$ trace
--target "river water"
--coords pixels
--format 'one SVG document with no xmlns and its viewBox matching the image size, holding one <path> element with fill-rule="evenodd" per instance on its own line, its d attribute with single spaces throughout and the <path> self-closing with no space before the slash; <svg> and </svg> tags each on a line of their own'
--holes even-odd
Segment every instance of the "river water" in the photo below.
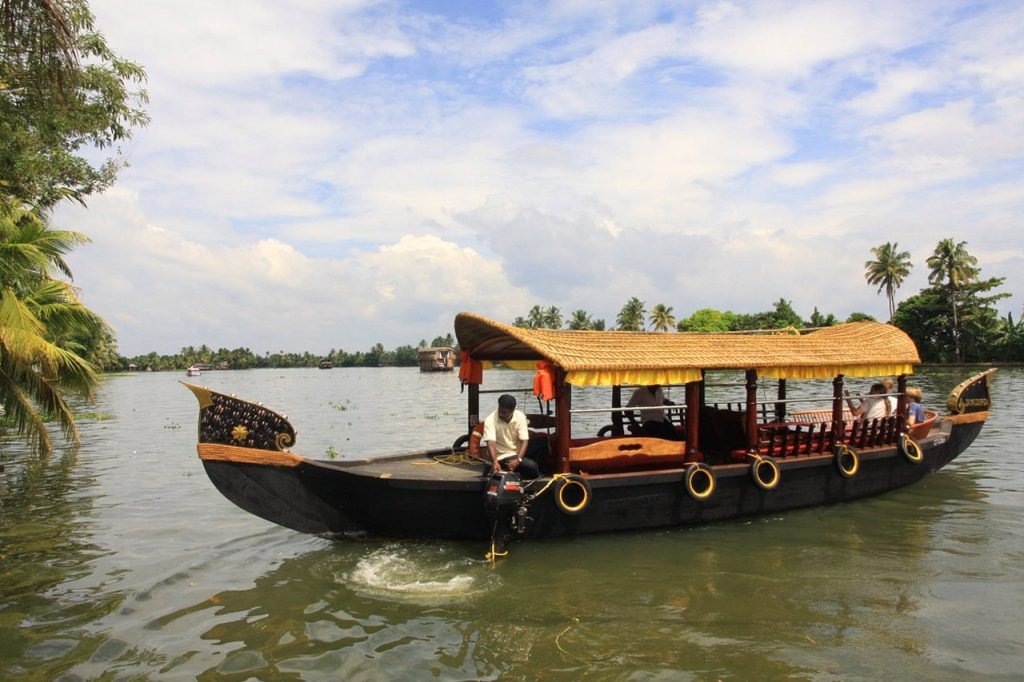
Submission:
<svg viewBox="0 0 1024 682">
<path fill-rule="evenodd" d="M 81 449 L 33 459 L 16 440 L 0 439 L 0 680 L 576 680 L 736 680 L 1020 679 L 1024 663 L 1024 463 L 1019 447 L 1024 368 L 996 373 L 991 417 L 975 444 L 948 468 L 907 489 L 859 502 L 709 526 L 513 545 L 511 556 L 492 568 L 478 543 L 370 540 L 332 542 L 275 527 L 236 508 L 213 489 L 195 453 L 197 403 L 174 374 L 158 373 L 106 378 L 82 421 Z M 450 443 L 465 427 L 465 409 L 456 378 L 403 368 L 213 372 L 190 381 L 261 402 L 289 416 L 299 433 L 294 452 L 315 457 L 357 458 Z M 924 369 L 914 379 L 937 406 L 969 370 Z M 491 388 L 525 386 L 530 376 L 508 371 Z"/>
</svg>

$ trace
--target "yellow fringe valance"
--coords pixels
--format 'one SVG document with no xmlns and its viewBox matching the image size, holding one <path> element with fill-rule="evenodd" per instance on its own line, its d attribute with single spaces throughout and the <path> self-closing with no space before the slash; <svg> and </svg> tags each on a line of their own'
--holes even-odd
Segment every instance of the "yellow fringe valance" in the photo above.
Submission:
<svg viewBox="0 0 1024 682">
<path fill-rule="evenodd" d="M 905 374 L 909 375 L 913 374 L 913 365 L 894 363 L 890 364 L 864 365 L 860 366 L 833 366 L 779 367 L 757 368 L 758 376 L 764 378 L 789 379 L 829 379 L 841 374 L 847 377 L 878 377 Z"/>
<path fill-rule="evenodd" d="M 681 369 L 667 369 L 645 370 L 641 369 L 619 370 L 608 370 L 572 371 L 568 372 L 566 381 L 570 384 L 577 386 L 610 386 L 631 384 L 636 385 L 660 385 L 683 384 L 695 381 L 701 381 L 701 369 L 683 368 Z"/>
</svg>

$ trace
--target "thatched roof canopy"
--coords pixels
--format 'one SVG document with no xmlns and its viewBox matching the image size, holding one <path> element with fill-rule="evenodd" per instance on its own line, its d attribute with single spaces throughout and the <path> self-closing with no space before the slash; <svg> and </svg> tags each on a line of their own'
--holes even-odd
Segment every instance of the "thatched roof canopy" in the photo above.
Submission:
<svg viewBox="0 0 1024 682">
<path fill-rule="evenodd" d="M 920 360 L 915 344 L 904 332 L 890 325 L 873 322 L 848 323 L 803 334 L 785 333 L 762 335 L 601 331 L 578 331 L 518 328 L 469 313 L 460 313 L 455 319 L 455 331 L 460 347 L 476 360 L 497 361 L 521 367 L 544 359 L 566 370 L 569 383 L 580 385 L 651 384 L 683 383 L 699 380 L 701 369 L 756 369 L 760 376 L 784 378 L 830 378 L 839 374 L 861 377 L 911 373 Z"/>
</svg>

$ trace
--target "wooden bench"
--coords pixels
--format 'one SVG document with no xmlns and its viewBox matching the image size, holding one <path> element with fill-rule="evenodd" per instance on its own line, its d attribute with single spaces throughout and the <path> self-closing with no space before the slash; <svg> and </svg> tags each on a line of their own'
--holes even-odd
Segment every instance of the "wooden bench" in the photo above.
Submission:
<svg viewBox="0 0 1024 682">
<path fill-rule="evenodd" d="M 793 412 L 786 415 L 785 420 L 792 422 L 817 425 L 824 423 L 831 427 L 833 413 L 831 409 L 822 409 L 820 410 L 809 410 Z M 856 419 L 848 408 L 844 408 L 842 414 L 842 420 L 848 424 Z"/>
<path fill-rule="evenodd" d="M 571 470 L 578 473 L 604 473 L 666 468 L 682 465 L 686 460 L 686 443 L 682 441 L 672 441 L 654 438 L 628 436 L 619 438 L 589 439 L 574 442 L 573 446 L 569 448 L 568 457 Z"/>
</svg>

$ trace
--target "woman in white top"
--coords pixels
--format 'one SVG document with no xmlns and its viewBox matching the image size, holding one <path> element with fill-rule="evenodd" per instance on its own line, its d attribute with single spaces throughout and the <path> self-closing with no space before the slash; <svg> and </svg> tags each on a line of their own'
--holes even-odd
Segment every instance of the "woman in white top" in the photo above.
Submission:
<svg viewBox="0 0 1024 682">
<path fill-rule="evenodd" d="M 868 397 L 861 399 L 860 404 L 855 407 L 849 397 L 848 391 L 844 391 L 852 414 L 860 421 L 870 421 L 879 418 L 890 416 L 891 412 L 890 403 L 886 395 L 886 387 L 881 383 L 876 383 L 871 386 Z"/>
</svg>

